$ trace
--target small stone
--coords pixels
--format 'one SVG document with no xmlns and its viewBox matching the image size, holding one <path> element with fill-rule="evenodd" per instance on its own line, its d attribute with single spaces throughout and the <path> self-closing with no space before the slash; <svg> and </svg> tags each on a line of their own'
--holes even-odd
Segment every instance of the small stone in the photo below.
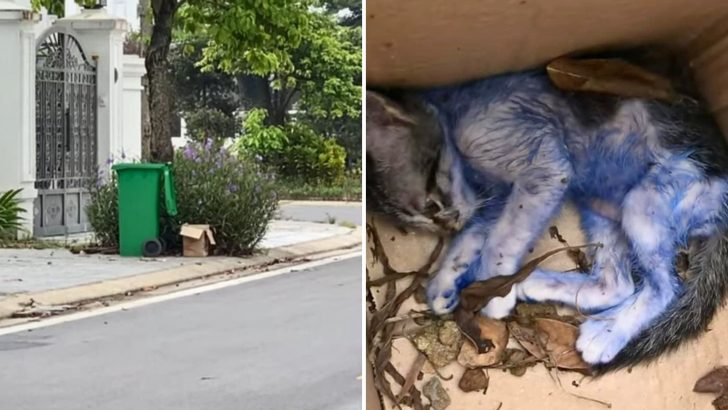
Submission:
<svg viewBox="0 0 728 410">
<path fill-rule="evenodd" d="M 440 368 L 445 366 L 455 360 L 462 345 L 462 337 L 457 326 L 454 322 L 450 321 L 445 322 L 441 321 L 436 321 L 427 326 L 417 335 L 413 339 L 416 348 L 427 356 L 428 360 L 432 363 L 435 368 Z M 450 342 L 445 344 L 443 341 Z"/>
<path fill-rule="evenodd" d="M 451 404 L 451 400 L 445 389 L 441 385 L 439 378 L 433 377 L 423 385 L 422 390 L 423 395 L 429 399 L 432 410 L 444 410 Z"/>
<path fill-rule="evenodd" d="M 450 346 L 459 342 L 461 338 L 461 334 L 459 329 L 454 321 L 446 321 L 439 330 L 439 340 L 442 344 Z"/>
</svg>

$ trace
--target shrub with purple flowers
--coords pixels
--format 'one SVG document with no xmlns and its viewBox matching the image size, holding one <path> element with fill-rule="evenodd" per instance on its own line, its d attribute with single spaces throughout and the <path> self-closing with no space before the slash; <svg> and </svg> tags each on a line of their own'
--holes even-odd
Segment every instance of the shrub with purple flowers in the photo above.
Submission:
<svg viewBox="0 0 728 410">
<path fill-rule="evenodd" d="M 277 199 L 273 178 L 265 172 L 253 161 L 238 158 L 230 154 L 226 148 L 218 147 L 209 140 L 205 143 L 191 142 L 183 149 L 176 153 L 174 163 L 175 188 L 177 197 L 178 215 L 175 219 L 169 218 L 165 224 L 169 232 L 178 233 L 181 223 L 202 224 L 210 224 L 213 229 L 217 244 L 216 248 L 219 253 L 230 254 L 249 254 L 263 237 L 269 223 L 277 210 Z"/>
</svg>

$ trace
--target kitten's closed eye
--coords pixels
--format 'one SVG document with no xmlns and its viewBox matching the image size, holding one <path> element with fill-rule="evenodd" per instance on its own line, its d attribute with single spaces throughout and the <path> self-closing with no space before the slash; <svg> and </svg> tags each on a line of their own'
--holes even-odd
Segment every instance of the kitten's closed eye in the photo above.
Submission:
<svg viewBox="0 0 728 410">
<path fill-rule="evenodd" d="M 442 209 L 440 197 L 430 195 L 436 188 L 436 178 L 440 151 L 443 139 L 440 127 L 433 111 L 426 106 L 419 98 L 405 94 L 396 100 L 377 92 L 367 91 L 367 203 L 370 210 L 393 217 L 403 224 L 419 226 L 429 230 L 440 230 L 433 218 Z"/>
</svg>

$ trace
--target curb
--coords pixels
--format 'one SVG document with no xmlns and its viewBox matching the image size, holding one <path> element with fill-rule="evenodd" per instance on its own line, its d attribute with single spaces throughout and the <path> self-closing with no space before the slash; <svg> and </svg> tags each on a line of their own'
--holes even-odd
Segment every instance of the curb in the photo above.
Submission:
<svg viewBox="0 0 728 410">
<path fill-rule="evenodd" d="M 330 206 L 334 207 L 355 206 L 361 206 L 363 201 L 343 201 L 321 200 L 280 200 L 279 205 L 307 206 Z"/>
<path fill-rule="evenodd" d="M 21 311 L 33 301 L 42 306 L 71 305 L 140 291 L 145 289 L 163 287 L 206 277 L 230 271 L 250 270 L 249 276 L 256 274 L 256 268 L 260 268 L 276 263 L 282 259 L 293 261 L 323 253 L 353 248 L 362 244 L 362 230 L 359 226 L 345 234 L 276 248 L 268 249 L 265 255 L 257 255 L 246 259 L 218 261 L 213 258 L 199 265 L 189 265 L 69 287 L 36 292 L 16 294 L 0 300 L 0 320 L 10 318 L 17 312 Z"/>
</svg>

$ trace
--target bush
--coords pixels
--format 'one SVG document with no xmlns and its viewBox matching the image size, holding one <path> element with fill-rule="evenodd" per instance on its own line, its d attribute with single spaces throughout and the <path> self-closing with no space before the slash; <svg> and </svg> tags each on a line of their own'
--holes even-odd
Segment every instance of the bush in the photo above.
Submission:
<svg viewBox="0 0 728 410">
<path fill-rule="evenodd" d="M 298 122 L 292 122 L 282 126 L 265 126 L 266 111 L 258 109 L 248 113 L 244 123 L 244 135 L 238 142 L 238 151 L 245 156 L 255 156 L 261 158 L 264 163 L 274 168 L 282 179 L 302 180 L 312 184 L 323 183 L 338 183 L 344 178 L 346 166 L 346 151 L 334 140 L 318 134 L 308 125 Z"/>
<path fill-rule="evenodd" d="M 5 192 L 0 196 L 0 240 L 12 238 L 17 234 L 18 230 L 22 230 L 22 219 L 21 214 L 26 211 L 20 205 L 20 200 L 18 196 L 22 189 L 18 189 Z"/>
<path fill-rule="evenodd" d="M 239 255 L 251 253 L 262 239 L 277 208 L 277 197 L 273 177 L 262 171 L 259 165 L 251 161 L 238 159 L 223 148 L 213 148 L 212 140 L 204 144 L 192 142 L 175 154 L 173 171 L 178 211 L 178 216 L 170 217 L 162 209 L 160 225 L 160 231 L 171 251 L 181 251 L 180 226 L 184 223 L 211 225 L 217 244 L 215 249 L 217 254 Z M 91 200 L 87 210 L 90 222 L 100 243 L 105 246 L 118 246 L 118 213 L 117 184 L 114 178 L 107 183 L 98 184 L 91 189 Z"/>
<path fill-rule="evenodd" d="M 215 139 L 218 143 L 225 139 L 236 138 L 241 130 L 241 125 L 239 119 L 232 115 L 229 115 L 216 108 L 199 108 L 192 111 L 184 112 L 183 117 L 185 121 L 187 137 L 192 140 L 203 142 L 209 139 Z"/>
<path fill-rule="evenodd" d="M 95 233 L 96 239 L 99 245 L 109 247 L 118 247 L 118 242 L 119 229 L 118 220 L 118 187 L 115 175 L 111 175 L 108 181 L 103 181 L 103 176 L 99 171 L 97 178 L 88 188 L 90 198 L 86 209 L 87 217 Z"/>
<path fill-rule="evenodd" d="M 213 144 L 209 141 L 205 144 L 191 142 L 184 150 L 176 152 L 174 164 L 175 187 L 177 197 L 178 215 L 170 223 L 172 232 L 179 232 L 180 223 L 197 223 L 210 224 L 215 235 L 218 252 L 229 254 L 248 254 L 255 248 L 266 232 L 268 224 L 274 216 L 277 209 L 277 196 L 273 177 L 262 171 L 261 167 L 253 161 L 246 159 L 241 160 L 231 155 L 225 148 L 213 149 Z"/>
</svg>

